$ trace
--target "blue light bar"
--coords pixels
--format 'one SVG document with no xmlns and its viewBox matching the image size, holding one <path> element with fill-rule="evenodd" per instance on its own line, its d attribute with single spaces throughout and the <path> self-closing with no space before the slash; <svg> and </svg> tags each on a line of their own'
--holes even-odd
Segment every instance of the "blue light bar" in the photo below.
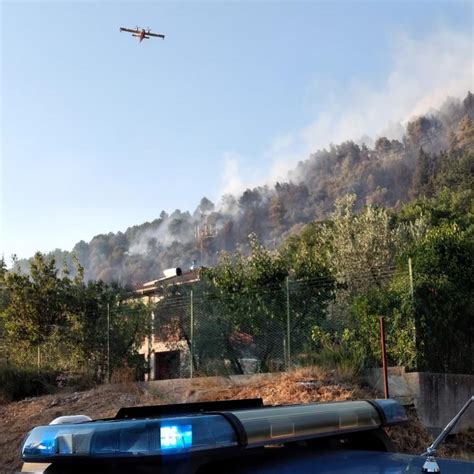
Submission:
<svg viewBox="0 0 474 474">
<path fill-rule="evenodd" d="M 175 449 L 184 449 L 192 447 L 192 425 L 172 425 L 168 426 L 160 426 L 160 445 L 162 450 Z"/>
<path fill-rule="evenodd" d="M 399 402 L 392 399 L 377 399 L 370 402 L 378 409 L 380 413 L 382 418 L 383 426 L 389 426 L 402 423 L 409 421 L 404 408 Z"/>
<path fill-rule="evenodd" d="M 231 424 L 224 416 L 217 414 L 204 414 L 185 417 L 119 421 L 100 421 L 77 424 L 47 425 L 34 428 L 26 438 L 22 451 L 22 459 L 29 462 L 50 461 L 54 458 L 125 457 L 153 456 L 170 453 L 207 450 L 238 445 L 235 431 Z"/>
<path fill-rule="evenodd" d="M 369 401 L 345 401 L 343 402 L 319 403 L 266 407 L 256 409 L 233 411 L 232 413 L 242 425 L 247 436 L 247 446 L 252 447 L 265 446 L 271 444 L 276 444 L 300 440 L 310 439 L 346 433 L 376 429 L 384 425 L 379 412 Z"/>
<path fill-rule="evenodd" d="M 348 433 L 371 430 L 407 421 L 404 407 L 394 400 L 376 400 L 372 401 L 352 401 L 263 407 L 225 411 L 218 413 L 197 413 L 192 415 L 161 418 L 153 418 L 83 422 L 78 424 L 71 423 L 36 427 L 28 435 L 22 448 L 22 460 L 32 462 L 53 462 L 53 460 L 133 457 L 135 458 L 207 451 L 224 448 L 251 448 Z"/>
</svg>

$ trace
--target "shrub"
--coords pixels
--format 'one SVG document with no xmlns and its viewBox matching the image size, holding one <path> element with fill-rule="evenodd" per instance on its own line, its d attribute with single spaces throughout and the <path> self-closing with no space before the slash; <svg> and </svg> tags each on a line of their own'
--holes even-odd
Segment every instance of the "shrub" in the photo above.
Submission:
<svg viewBox="0 0 474 474">
<path fill-rule="evenodd" d="M 118 368 L 114 370 L 109 381 L 113 384 L 133 384 L 136 380 L 136 376 L 135 369 L 127 366 L 123 366 Z"/>
<path fill-rule="evenodd" d="M 57 372 L 49 370 L 38 370 L 30 368 L 20 368 L 8 365 L 0 365 L 0 398 L 6 401 L 14 401 L 29 397 L 37 396 L 52 393 L 57 389 L 56 379 L 59 374 Z"/>
<path fill-rule="evenodd" d="M 314 342 L 316 350 L 311 356 L 311 363 L 322 367 L 326 369 L 334 369 L 338 371 L 341 376 L 349 377 L 359 375 L 365 366 L 366 358 L 366 354 L 364 348 L 357 340 L 353 331 L 346 329 L 341 333 L 335 332 L 331 334 L 318 326 L 314 326 L 312 332 L 312 338 Z"/>
<path fill-rule="evenodd" d="M 98 381 L 97 377 L 90 372 L 85 371 L 72 374 L 65 377 L 65 383 L 63 386 L 76 391 L 85 391 L 90 389 L 97 385 Z"/>
</svg>

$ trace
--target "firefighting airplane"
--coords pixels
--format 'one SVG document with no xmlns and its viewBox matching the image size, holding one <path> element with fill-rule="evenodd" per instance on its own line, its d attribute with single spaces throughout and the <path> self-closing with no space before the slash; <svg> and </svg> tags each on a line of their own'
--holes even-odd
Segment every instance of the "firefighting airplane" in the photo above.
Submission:
<svg viewBox="0 0 474 474">
<path fill-rule="evenodd" d="M 137 37 L 138 37 L 140 42 L 142 42 L 144 38 L 145 39 L 149 39 L 149 37 L 156 37 L 164 39 L 166 35 L 152 33 L 149 28 L 146 30 L 143 28 L 130 29 L 122 27 L 120 27 L 120 32 L 124 31 L 127 32 L 132 33 L 132 36 Z"/>
</svg>

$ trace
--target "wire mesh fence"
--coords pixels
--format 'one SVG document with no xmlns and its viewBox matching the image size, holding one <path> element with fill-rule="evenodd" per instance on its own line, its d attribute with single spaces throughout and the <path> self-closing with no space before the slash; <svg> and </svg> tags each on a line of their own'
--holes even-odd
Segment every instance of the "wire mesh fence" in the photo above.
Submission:
<svg viewBox="0 0 474 474">
<path fill-rule="evenodd" d="M 93 372 L 97 380 L 108 381 L 115 371 L 126 366 L 133 368 L 138 376 L 146 380 L 283 371 L 299 365 L 324 362 L 324 356 L 333 362 L 347 358 L 349 363 L 366 364 L 379 360 L 379 329 L 378 317 L 385 314 L 367 314 L 368 320 L 354 317 L 360 295 L 383 290 L 398 281 L 398 291 L 410 299 L 410 277 L 408 269 L 402 271 L 387 267 L 373 272 L 361 272 L 346 281 L 323 277 L 295 280 L 289 277 L 276 284 L 239 291 L 223 293 L 209 285 L 179 285 L 156 294 L 146 305 L 136 306 L 137 297 L 120 306 L 109 305 L 87 315 L 88 328 L 74 326 L 74 319 L 66 326 L 47 327 L 36 344 L 26 340 L 18 340 L 13 344 L 0 334 L 0 362 L 31 369 L 52 369 L 58 373 Z M 403 320 L 390 330 L 388 342 L 395 344 L 408 322 Z M 123 354 L 129 353 L 132 344 L 135 357 L 126 359 Z"/>
<path fill-rule="evenodd" d="M 298 281 L 287 278 L 279 284 L 238 292 L 224 294 L 200 288 L 181 287 L 154 304 L 151 313 L 151 331 L 142 351 L 148 362 L 147 378 L 151 379 L 221 375 L 282 371 L 298 365 L 314 363 L 316 353 L 341 351 L 345 336 L 352 334 L 355 338 L 359 329 L 351 313 L 357 293 L 353 285 L 364 285 L 365 289 L 374 285 L 379 289 L 383 288 L 396 278 L 407 280 L 403 292 L 409 293 L 408 272 L 397 272 L 394 268 L 385 270 L 377 276 L 376 285 L 372 282 L 372 276 L 362 274 L 349 285 L 329 278 L 318 278 Z M 373 327 L 370 332 L 378 345 L 379 317 L 373 319 Z M 379 356 L 377 348 L 372 360 Z"/>
<path fill-rule="evenodd" d="M 102 309 L 89 311 L 80 318 L 78 314 L 70 315 L 60 324 L 45 324 L 30 334 L 25 332 L 24 337 L 13 337 L 8 335 L 8 328 L 0 326 L 0 367 L 17 368 L 27 373 L 36 374 L 49 372 L 57 374 L 59 384 L 63 378 L 75 378 L 85 373 L 94 381 L 108 381 L 113 371 L 119 368 L 136 364 L 137 374 L 144 373 L 144 364 L 139 353 L 139 348 L 147 331 L 149 309 L 132 303 L 113 306 L 104 305 Z M 137 356 L 130 358 L 130 353 Z"/>
</svg>

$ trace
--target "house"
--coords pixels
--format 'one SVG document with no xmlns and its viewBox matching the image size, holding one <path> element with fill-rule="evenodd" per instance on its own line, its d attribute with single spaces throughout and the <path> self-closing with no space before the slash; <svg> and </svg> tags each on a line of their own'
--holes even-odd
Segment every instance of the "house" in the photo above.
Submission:
<svg viewBox="0 0 474 474">
<path fill-rule="evenodd" d="M 150 315 L 152 330 L 149 336 L 144 341 L 138 352 L 144 357 L 149 369 L 145 377 L 146 381 L 186 377 L 190 376 L 190 364 L 189 336 L 185 336 L 179 326 L 172 323 L 172 318 L 169 325 L 160 325 L 160 334 L 156 330 L 155 319 L 156 315 L 153 310 Z M 166 288 L 174 286 L 193 285 L 200 281 L 202 267 L 183 272 L 180 267 L 164 270 L 164 277 L 144 283 L 135 289 L 134 299 L 141 301 L 147 305 L 157 303 L 164 299 L 163 293 Z"/>
</svg>

